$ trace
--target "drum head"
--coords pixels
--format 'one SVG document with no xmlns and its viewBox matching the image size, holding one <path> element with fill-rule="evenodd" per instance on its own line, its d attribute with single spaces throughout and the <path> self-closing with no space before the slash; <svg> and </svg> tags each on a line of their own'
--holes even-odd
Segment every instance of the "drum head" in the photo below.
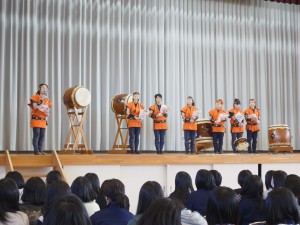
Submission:
<svg viewBox="0 0 300 225">
<path fill-rule="evenodd" d="M 75 101 L 79 106 L 84 107 L 89 105 L 91 100 L 91 95 L 89 90 L 85 88 L 81 87 L 79 88 L 75 91 L 74 98 Z"/>
<path fill-rule="evenodd" d="M 285 124 L 277 124 L 269 126 L 269 128 L 288 128 L 289 126 Z"/>
<path fill-rule="evenodd" d="M 197 124 L 208 123 L 210 124 L 212 122 L 208 119 L 204 118 L 205 119 L 197 119 L 196 122 Z"/>
</svg>

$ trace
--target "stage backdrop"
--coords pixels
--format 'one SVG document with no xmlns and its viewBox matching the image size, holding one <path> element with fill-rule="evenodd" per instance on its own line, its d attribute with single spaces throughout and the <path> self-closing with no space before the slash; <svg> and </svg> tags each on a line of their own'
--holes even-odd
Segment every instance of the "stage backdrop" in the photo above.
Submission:
<svg viewBox="0 0 300 225">
<path fill-rule="evenodd" d="M 300 94 L 300 41 L 300 6 L 255 0 L 224 0 L 50 0 L 0 0 L 0 149 L 22 150 L 31 148 L 30 110 L 27 104 L 41 82 L 49 83 L 49 96 L 53 102 L 53 106 L 47 130 L 46 149 L 62 149 L 69 126 L 67 114 L 62 99 L 65 90 L 71 86 L 82 85 L 91 91 L 92 99 L 84 127 L 89 146 L 95 150 L 106 150 L 111 149 L 116 131 L 116 122 L 110 106 L 113 95 L 137 91 L 141 93 L 141 101 L 148 108 L 153 102 L 155 93 L 162 93 L 164 102 L 171 108 L 168 119 L 169 128 L 166 138 L 166 150 L 184 150 L 180 110 L 185 104 L 186 97 L 190 95 L 194 97 L 197 105 L 201 110 L 201 117 L 207 118 L 209 110 L 213 108 L 216 98 L 224 99 L 226 109 L 231 109 L 234 98 L 240 98 L 244 110 L 247 106 L 249 98 L 255 98 L 261 111 L 261 131 L 259 135 L 259 149 L 268 149 L 268 125 L 284 123 L 290 125 L 293 138 L 293 146 L 299 150 L 300 112 L 299 98 Z M 145 119 L 141 135 L 141 149 L 154 149 L 154 144 L 151 119 Z M 230 133 L 228 124 L 224 149 L 230 149 Z"/>
</svg>

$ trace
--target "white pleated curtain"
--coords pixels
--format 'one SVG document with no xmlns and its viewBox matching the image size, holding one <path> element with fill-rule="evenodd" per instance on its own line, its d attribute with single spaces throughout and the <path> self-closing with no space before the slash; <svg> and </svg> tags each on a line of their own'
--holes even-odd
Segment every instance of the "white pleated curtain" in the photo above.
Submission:
<svg viewBox="0 0 300 225">
<path fill-rule="evenodd" d="M 234 98 L 240 98 L 244 110 L 247 106 L 249 98 L 255 98 L 262 114 L 258 145 L 259 149 L 268 149 L 268 125 L 285 123 L 290 126 L 293 137 L 292 144 L 298 150 L 300 146 L 299 132 L 300 116 L 299 92 L 300 80 L 299 68 L 300 62 L 300 7 L 295 5 L 282 4 L 257 0 L 242 1 L 196 0 L 33 0 L 0 0 L 0 149 L 22 150 L 31 148 L 32 131 L 29 126 L 30 120 L 30 111 L 27 105 L 31 96 L 37 89 L 38 83 L 49 83 L 49 95 L 54 105 L 52 109 L 47 130 L 46 149 L 62 149 L 70 125 L 62 99 L 65 89 L 79 84 L 91 90 L 92 98 L 84 128 L 89 146 L 95 150 L 111 150 L 117 126 L 110 107 L 111 99 L 117 94 L 139 91 L 141 95 L 141 101 L 147 108 L 154 102 L 154 94 L 162 93 L 164 102 L 171 108 L 168 119 L 169 127 L 166 138 L 166 150 L 184 150 L 182 123 L 179 110 L 185 105 L 186 96 L 194 96 L 197 105 L 201 110 L 203 118 L 207 118 L 209 110 L 213 108 L 216 98 L 224 99 L 226 109 L 231 109 Z M 151 119 L 145 119 L 141 135 L 141 149 L 154 149 L 154 142 Z M 229 124 L 227 127 L 224 149 L 231 149 L 230 142 Z"/>
</svg>

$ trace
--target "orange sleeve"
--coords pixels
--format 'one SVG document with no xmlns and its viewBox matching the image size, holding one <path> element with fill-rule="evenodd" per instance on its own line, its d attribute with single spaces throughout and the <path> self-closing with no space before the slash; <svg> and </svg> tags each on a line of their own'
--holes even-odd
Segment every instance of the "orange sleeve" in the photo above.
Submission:
<svg viewBox="0 0 300 225">
<path fill-rule="evenodd" d="M 41 99 L 41 98 L 38 94 L 36 94 L 34 95 L 29 99 L 33 102 L 38 103 Z"/>
</svg>

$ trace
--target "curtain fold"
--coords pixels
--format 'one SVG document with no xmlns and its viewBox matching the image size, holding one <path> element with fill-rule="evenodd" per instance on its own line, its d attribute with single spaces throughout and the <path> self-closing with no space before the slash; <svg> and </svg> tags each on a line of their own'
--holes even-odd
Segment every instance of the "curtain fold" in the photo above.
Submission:
<svg viewBox="0 0 300 225">
<path fill-rule="evenodd" d="M 141 101 L 148 108 L 154 101 L 155 93 L 162 93 L 164 102 L 171 108 L 168 119 L 169 127 L 166 137 L 165 150 L 184 150 L 182 124 L 179 111 L 185 104 L 186 96 L 194 96 L 197 106 L 201 109 L 202 117 L 207 119 L 209 110 L 213 108 L 216 98 L 222 98 L 225 102 L 224 108 L 230 110 L 234 98 L 240 98 L 244 110 L 247 106 L 249 98 L 255 98 L 262 114 L 258 145 L 259 149 L 268 149 L 268 126 L 275 124 L 289 124 L 293 138 L 292 143 L 295 149 L 299 149 L 300 113 L 299 95 L 300 77 L 299 71 L 300 59 L 300 7 L 296 5 L 284 4 L 255 0 L 244 1 L 194 0 L 13 0 L 0 0 L 0 149 L 23 150 L 32 150 L 32 132 L 29 126 L 30 120 L 29 99 L 36 91 L 39 83 L 46 82 L 49 86 L 49 96 L 53 103 L 47 134 L 45 149 L 62 149 L 69 127 L 68 117 L 62 99 L 65 89 L 78 84 L 91 90 L 92 98 L 84 128 L 89 147 L 94 150 L 107 150 L 112 148 L 117 126 L 110 104 L 114 94 L 141 92 Z M 140 149 L 155 150 L 151 119 L 146 119 L 143 123 Z M 231 149 L 229 124 L 223 149 Z"/>
</svg>

